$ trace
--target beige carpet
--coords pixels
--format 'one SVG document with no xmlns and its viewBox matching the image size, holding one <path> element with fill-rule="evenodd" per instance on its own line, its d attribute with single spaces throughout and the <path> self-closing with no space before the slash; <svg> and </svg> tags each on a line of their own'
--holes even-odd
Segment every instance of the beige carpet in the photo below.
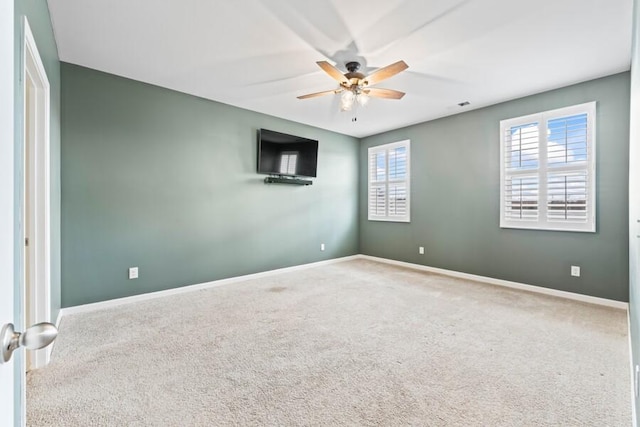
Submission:
<svg viewBox="0 0 640 427">
<path fill-rule="evenodd" d="M 398 426 L 629 426 L 631 418 L 626 312 L 399 268 L 366 260 L 356 260 L 83 314 L 64 317 L 50 367 L 28 374 L 27 418 L 29 426 L 172 426 L 329 425 Z"/>
</svg>

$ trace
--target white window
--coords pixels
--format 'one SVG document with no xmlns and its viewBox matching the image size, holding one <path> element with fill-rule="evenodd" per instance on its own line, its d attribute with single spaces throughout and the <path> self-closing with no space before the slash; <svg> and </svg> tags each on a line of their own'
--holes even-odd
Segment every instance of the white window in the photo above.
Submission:
<svg viewBox="0 0 640 427">
<path fill-rule="evenodd" d="M 397 142 L 368 148 L 368 220 L 410 222 L 410 140 Z"/>
<path fill-rule="evenodd" d="M 504 228 L 516 228 L 595 232 L 595 122 L 596 102 L 583 104 L 513 119 L 500 121 L 501 143 L 501 187 L 500 226 Z"/>
<path fill-rule="evenodd" d="M 296 175 L 296 168 L 298 153 L 296 152 L 282 152 L 280 160 L 280 174 Z"/>
</svg>

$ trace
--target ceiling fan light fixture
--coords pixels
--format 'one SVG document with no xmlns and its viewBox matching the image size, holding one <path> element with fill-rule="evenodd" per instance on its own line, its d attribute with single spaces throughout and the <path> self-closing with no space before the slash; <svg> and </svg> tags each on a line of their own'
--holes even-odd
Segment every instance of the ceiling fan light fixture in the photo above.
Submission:
<svg viewBox="0 0 640 427">
<path fill-rule="evenodd" d="M 362 107 L 366 106 L 369 101 L 369 97 L 367 93 L 363 91 L 359 86 L 354 86 L 348 90 L 346 90 L 342 93 L 341 98 L 340 111 L 351 111 L 356 104 Z"/>
<path fill-rule="evenodd" d="M 352 90 L 347 90 L 342 93 L 341 97 L 341 101 L 340 110 L 343 111 L 349 111 L 352 109 L 356 96 Z"/>
<path fill-rule="evenodd" d="M 363 107 L 365 107 L 368 103 L 370 98 L 369 97 L 366 93 L 362 92 L 356 96 L 356 99 L 359 105 Z"/>
</svg>

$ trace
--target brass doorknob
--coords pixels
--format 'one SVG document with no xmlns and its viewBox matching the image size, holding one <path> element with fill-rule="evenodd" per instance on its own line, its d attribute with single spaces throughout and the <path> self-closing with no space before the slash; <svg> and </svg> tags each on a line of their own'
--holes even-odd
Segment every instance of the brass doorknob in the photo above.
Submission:
<svg viewBox="0 0 640 427">
<path fill-rule="evenodd" d="M 21 346 L 31 350 L 35 350 L 43 348 L 47 346 L 53 342 L 57 336 L 58 332 L 57 328 L 52 324 L 47 322 L 43 322 L 34 325 L 27 329 L 24 333 L 16 332 L 12 323 L 5 324 L 0 333 L 0 341 L 1 347 L 0 364 L 8 362 L 11 358 L 14 351 Z"/>
</svg>

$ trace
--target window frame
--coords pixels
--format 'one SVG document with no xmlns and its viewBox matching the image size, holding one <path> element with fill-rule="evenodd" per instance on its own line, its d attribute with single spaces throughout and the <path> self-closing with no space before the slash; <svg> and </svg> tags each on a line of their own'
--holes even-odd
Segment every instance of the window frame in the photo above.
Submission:
<svg viewBox="0 0 640 427">
<path fill-rule="evenodd" d="M 579 232 L 596 232 L 596 112 L 596 101 L 580 104 L 500 121 L 500 228 Z M 549 199 L 548 195 L 549 175 L 556 173 L 577 173 L 585 172 L 587 177 L 586 198 L 586 207 L 587 217 L 586 221 L 555 221 L 547 216 Z M 550 121 L 573 116 L 586 114 L 586 154 L 587 158 L 584 163 L 549 167 L 548 162 L 548 130 Z M 537 122 L 538 131 L 538 164 L 536 168 L 523 169 L 519 171 L 506 171 L 506 139 L 507 131 L 511 128 Z M 537 220 L 525 219 L 514 219 L 506 217 L 506 180 L 510 177 L 538 177 L 538 215 Z"/>
<path fill-rule="evenodd" d="M 410 223 L 410 214 L 411 198 L 410 194 L 411 168 L 410 139 L 389 143 L 368 148 L 367 163 L 367 212 L 369 221 L 399 222 Z M 394 215 L 389 214 L 390 197 L 389 190 L 389 186 L 395 184 L 401 184 L 404 183 L 406 190 L 406 214 L 402 216 Z M 389 152 L 401 147 L 404 147 L 406 151 L 406 170 L 404 179 L 389 179 Z M 384 185 L 385 191 L 385 215 L 376 215 L 371 213 L 371 193 L 372 187 L 379 187 Z M 385 179 L 381 181 L 372 181 L 372 175 L 371 163 L 372 156 L 381 152 L 385 152 Z"/>
</svg>

